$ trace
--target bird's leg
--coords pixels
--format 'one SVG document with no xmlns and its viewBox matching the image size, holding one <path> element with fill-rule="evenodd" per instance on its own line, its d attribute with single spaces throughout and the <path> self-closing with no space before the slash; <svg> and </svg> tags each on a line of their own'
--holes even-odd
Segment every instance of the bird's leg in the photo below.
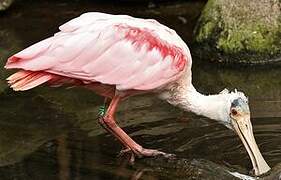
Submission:
<svg viewBox="0 0 281 180">
<path fill-rule="evenodd" d="M 105 98 L 104 101 L 103 105 L 99 107 L 99 109 L 98 116 L 100 125 L 106 130 L 112 134 L 114 134 L 114 133 L 106 124 L 103 117 L 104 117 L 107 110 L 107 104 L 108 98 Z M 123 139 L 120 139 L 120 138 L 116 136 L 117 139 L 122 142 L 122 144 L 126 143 L 121 140 Z M 125 150 L 129 148 L 129 147 L 126 146 Z"/>
<path fill-rule="evenodd" d="M 147 157 L 152 156 L 163 155 L 168 157 L 169 155 L 160 151 L 151 149 L 146 149 L 141 146 L 138 144 L 131 138 L 119 127 L 115 121 L 114 116 L 116 109 L 118 105 L 121 100 L 121 96 L 115 95 L 117 96 L 114 96 L 105 114 L 100 120 L 100 122 L 106 130 L 113 134 L 128 150 L 123 151 L 125 152 L 130 150 L 133 154 L 133 155 L 137 155 L 139 157 Z M 131 159 L 133 160 L 133 156 Z"/>
</svg>

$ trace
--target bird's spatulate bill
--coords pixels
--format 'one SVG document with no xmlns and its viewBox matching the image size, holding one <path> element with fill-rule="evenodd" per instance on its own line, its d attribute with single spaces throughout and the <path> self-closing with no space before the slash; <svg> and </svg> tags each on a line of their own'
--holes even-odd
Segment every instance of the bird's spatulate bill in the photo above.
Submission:
<svg viewBox="0 0 281 180">
<path fill-rule="evenodd" d="M 257 145 L 253 134 L 252 125 L 250 119 L 250 115 L 245 115 L 247 116 L 240 116 L 240 118 L 233 121 L 234 128 L 236 132 L 240 138 L 248 153 L 250 157 L 253 167 L 255 175 L 257 175 L 258 176 L 267 172 L 271 169 L 270 168 L 264 159 Z"/>
</svg>

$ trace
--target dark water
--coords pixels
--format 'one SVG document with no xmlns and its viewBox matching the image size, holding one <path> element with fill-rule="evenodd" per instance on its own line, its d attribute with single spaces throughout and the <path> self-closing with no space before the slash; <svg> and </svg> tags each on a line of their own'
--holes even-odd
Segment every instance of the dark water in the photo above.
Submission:
<svg viewBox="0 0 281 180">
<path fill-rule="evenodd" d="M 252 165 L 242 144 L 235 134 L 221 125 L 206 118 L 183 112 L 149 95 L 134 97 L 123 103 L 118 112 L 118 117 L 120 124 L 134 139 L 145 147 L 154 148 L 177 155 L 177 159 L 142 159 L 137 161 L 134 166 L 130 166 L 124 158 L 117 158 L 118 153 L 121 148 L 118 142 L 101 128 L 97 122 L 97 111 L 104 100 L 87 90 L 79 88 L 70 89 L 42 87 L 19 93 L 8 89 L 4 79 L 11 73 L 0 69 L 0 179 L 39 180 L 58 179 L 62 180 L 73 179 L 170 179 L 236 179 L 228 171 L 249 174 Z M 140 17 L 154 18 L 176 30 L 189 45 L 192 37 L 192 29 L 203 5 L 204 1 L 194 1 L 178 3 L 144 4 L 135 5 L 116 1 L 109 3 L 82 1 L 73 1 L 68 3 L 64 1 L 18 1 L 9 11 L 0 15 L 0 66 L 4 65 L 7 57 L 21 49 L 56 32 L 59 25 L 83 12 L 94 11 L 128 14 Z M 260 149 L 268 163 L 274 169 L 263 179 L 278 179 L 281 171 L 281 75 L 280 68 L 232 67 L 222 67 L 195 59 L 193 69 L 193 84 L 203 93 L 216 93 L 225 88 L 242 90 L 249 96 L 255 136 Z"/>
</svg>

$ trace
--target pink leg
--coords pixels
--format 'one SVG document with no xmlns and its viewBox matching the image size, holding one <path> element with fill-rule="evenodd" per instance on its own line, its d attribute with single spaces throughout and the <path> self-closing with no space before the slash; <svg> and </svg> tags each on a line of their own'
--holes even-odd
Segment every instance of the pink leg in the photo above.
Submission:
<svg viewBox="0 0 281 180">
<path fill-rule="evenodd" d="M 152 156 L 163 155 L 168 157 L 169 155 L 157 150 L 150 149 L 146 149 L 141 146 L 138 144 L 123 131 L 116 123 L 114 117 L 115 112 L 118 105 L 121 100 L 121 97 L 117 95 L 118 96 L 114 96 L 104 117 L 103 116 L 100 120 L 101 125 L 108 131 L 114 135 L 126 148 L 125 152 L 131 151 L 133 154 L 138 156 L 139 157 L 147 157 Z M 132 157 L 132 162 L 134 158 L 135 157 Z"/>
</svg>

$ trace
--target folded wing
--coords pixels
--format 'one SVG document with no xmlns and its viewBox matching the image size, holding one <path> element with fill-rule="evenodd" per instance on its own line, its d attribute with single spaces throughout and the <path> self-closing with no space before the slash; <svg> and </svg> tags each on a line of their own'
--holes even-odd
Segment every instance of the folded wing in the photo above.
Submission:
<svg viewBox="0 0 281 180">
<path fill-rule="evenodd" d="M 117 16 L 100 13 L 87 13 L 66 23 L 60 27 L 61 31 L 55 34 L 54 36 L 39 42 L 10 57 L 5 67 L 12 68 L 22 69 L 28 72 L 44 72 L 34 77 L 36 81 L 33 85 L 40 85 L 40 81 L 45 82 L 51 80 L 52 75 L 58 75 L 64 77 L 77 79 L 86 83 L 99 82 L 104 84 L 115 85 L 118 90 L 125 90 L 129 89 L 146 90 L 157 88 L 166 84 L 179 77 L 187 68 L 191 66 L 191 59 L 187 46 L 185 49 L 184 43 L 179 41 L 178 37 L 174 31 L 168 29 L 155 21 L 149 20 L 138 19 L 123 15 L 117 15 Z M 24 86 L 31 88 L 35 86 Z"/>
</svg>

